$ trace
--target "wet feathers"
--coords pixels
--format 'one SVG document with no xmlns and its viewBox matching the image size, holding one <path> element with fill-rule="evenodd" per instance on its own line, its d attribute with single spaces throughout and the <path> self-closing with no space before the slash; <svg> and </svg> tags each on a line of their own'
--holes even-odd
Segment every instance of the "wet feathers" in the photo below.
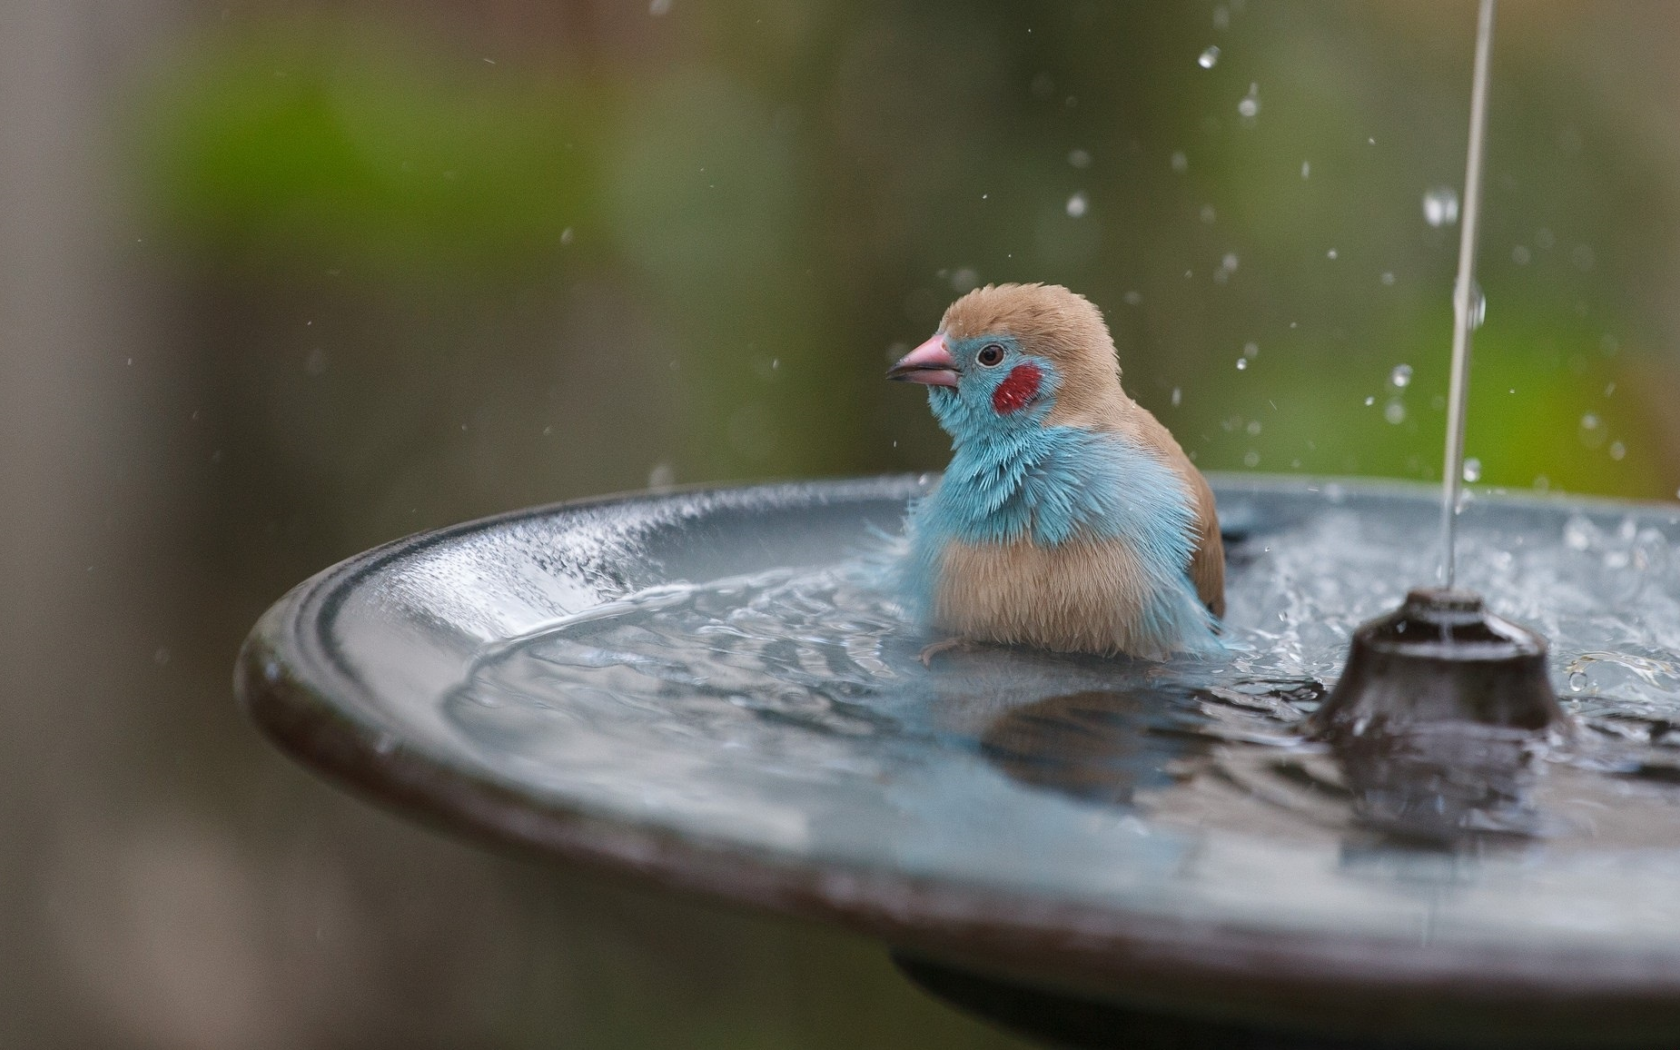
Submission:
<svg viewBox="0 0 1680 1050">
<path fill-rule="evenodd" d="M 891 376 L 928 384 L 930 408 L 953 440 L 953 457 L 939 485 L 912 508 L 908 523 L 909 546 L 898 575 L 906 604 L 932 629 L 972 640 L 1036 646 L 1056 650 L 1157 657 L 1178 651 L 1218 650 L 1217 616 L 1222 615 L 1224 560 L 1211 489 L 1164 426 L 1123 392 L 1113 341 L 1095 305 L 1062 287 L 1033 284 L 988 286 L 966 294 L 948 309 L 936 337 L 900 362 Z"/>
</svg>

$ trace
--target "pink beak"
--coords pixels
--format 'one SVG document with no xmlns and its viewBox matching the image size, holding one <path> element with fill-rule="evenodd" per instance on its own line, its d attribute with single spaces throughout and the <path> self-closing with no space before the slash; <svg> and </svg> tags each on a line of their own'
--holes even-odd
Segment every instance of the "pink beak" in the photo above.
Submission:
<svg viewBox="0 0 1680 1050">
<path fill-rule="evenodd" d="M 885 378 L 934 386 L 956 387 L 958 383 L 955 361 L 945 347 L 943 333 L 938 333 L 903 357 L 888 372 Z"/>
</svg>

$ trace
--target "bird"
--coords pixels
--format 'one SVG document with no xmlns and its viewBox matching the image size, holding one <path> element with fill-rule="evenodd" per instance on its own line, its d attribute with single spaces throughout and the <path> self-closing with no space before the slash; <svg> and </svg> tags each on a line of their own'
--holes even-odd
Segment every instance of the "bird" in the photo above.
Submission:
<svg viewBox="0 0 1680 1050">
<path fill-rule="evenodd" d="M 1019 645 L 1055 651 L 1163 660 L 1177 653 L 1209 655 L 1222 651 L 1220 617 L 1224 616 L 1224 555 L 1213 491 L 1167 428 L 1123 391 L 1116 347 L 1098 307 L 1063 286 L 1033 283 L 985 285 L 952 302 L 934 335 L 893 364 L 886 378 L 924 385 L 933 416 L 952 441 L 952 459 L 935 487 L 910 505 L 895 585 L 908 612 L 925 627 L 948 637 L 923 653 L 970 642 Z"/>
</svg>

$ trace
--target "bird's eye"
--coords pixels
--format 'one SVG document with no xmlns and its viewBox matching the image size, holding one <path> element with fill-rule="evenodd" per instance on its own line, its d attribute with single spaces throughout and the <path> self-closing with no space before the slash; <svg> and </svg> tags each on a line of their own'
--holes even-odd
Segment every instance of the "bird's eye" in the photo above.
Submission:
<svg viewBox="0 0 1680 1050">
<path fill-rule="evenodd" d="M 997 344 L 988 344 L 979 351 L 976 358 L 977 363 L 985 367 L 992 367 L 998 365 L 1004 358 L 1004 348 Z"/>
</svg>

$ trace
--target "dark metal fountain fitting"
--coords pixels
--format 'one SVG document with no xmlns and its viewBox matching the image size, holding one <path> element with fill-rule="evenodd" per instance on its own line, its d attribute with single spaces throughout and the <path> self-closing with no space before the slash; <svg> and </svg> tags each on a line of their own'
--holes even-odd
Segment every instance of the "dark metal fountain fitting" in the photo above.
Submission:
<svg viewBox="0 0 1680 1050">
<path fill-rule="evenodd" d="M 1546 672 L 1547 643 L 1540 635 L 1486 611 L 1481 596 L 1465 590 L 1417 589 L 1397 611 L 1365 624 L 1356 631 L 1343 676 L 1310 723 L 1314 735 L 1342 744 L 1364 738 L 1436 734 L 1455 723 L 1539 733 L 1568 727 L 1568 717 L 1560 706 Z"/>
</svg>

